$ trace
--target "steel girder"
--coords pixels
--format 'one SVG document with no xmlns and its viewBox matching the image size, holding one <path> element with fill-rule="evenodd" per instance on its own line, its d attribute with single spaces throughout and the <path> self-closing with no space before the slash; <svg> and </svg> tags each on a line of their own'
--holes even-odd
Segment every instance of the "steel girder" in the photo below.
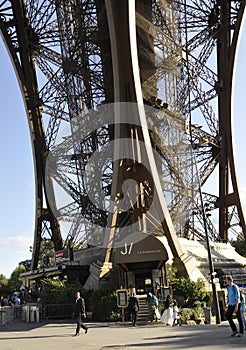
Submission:
<svg viewBox="0 0 246 350">
<path fill-rule="evenodd" d="M 37 78 L 33 61 L 35 53 L 33 40 L 37 39 L 34 34 L 26 16 L 26 9 L 23 1 L 3 1 L 0 5 L 0 19 L 1 32 L 9 51 L 12 62 L 16 70 L 18 79 L 26 107 L 30 130 L 31 140 L 32 140 L 35 172 L 36 194 L 36 211 L 35 230 L 33 250 L 32 269 L 36 268 L 39 260 L 42 236 L 43 231 L 48 232 L 57 250 L 62 247 L 62 239 L 60 229 L 54 214 L 50 209 L 49 203 L 45 209 L 44 204 L 45 193 L 44 180 L 45 163 L 46 155 L 45 138 L 43 125 L 40 99 L 39 96 Z"/>
<path fill-rule="evenodd" d="M 137 0 L 136 4 L 136 37 L 138 48 L 139 70 L 144 104 L 154 107 L 157 112 L 159 123 L 150 134 L 151 144 L 161 156 L 163 173 L 161 177 L 162 189 L 168 200 L 168 208 L 177 234 L 189 237 L 203 235 L 200 205 L 197 201 L 197 182 L 194 178 L 193 160 L 171 146 L 184 138 L 192 145 L 199 168 L 199 175 L 203 186 L 219 164 L 219 193 L 216 198 L 206 197 L 208 202 L 214 204 L 213 209 L 219 208 L 219 232 L 209 223 L 210 239 L 228 241 L 228 229 L 236 223 L 240 224 L 245 236 L 245 224 L 236 181 L 231 132 L 231 87 L 234 59 L 238 35 L 246 1 L 200 1 Z M 36 176 L 36 223 L 32 267 L 36 268 L 41 254 L 40 243 L 43 238 L 51 238 L 58 250 L 69 242 L 76 248 L 84 245 L 90 236 L 93 223 L 98 222 L 104 227 L 109 218 L 104 210 L 98 210 L 88 199 L 86 184 L 83 180 L 85 169 L 92 154 L 116 136 L 112 126 L 105 125 L 91 133 L 78 145 L 69 140 L 63 143 L 64 155 L 74 152 L 72 157 L 62 158 L 58 165 L 59 173 L 54 179 L 72 199 L 70 203 L 54 211 L 54 202 L 51 209 L 46 195 L 45 176 L 45 164 L 51 149 L 55 154 L 57 139 L 62 128 L 73 121 L 74 117 L 83 111 L 94 110 L 101 104 L 122 101 L 136 102 L 135 87 L 130 88 L 127 95 L 117 97 L 113 81 L 117 78 L 113 68 L 111 51 L 112 45 L 112 34 L 109 30 L 109 7 L 111 2 L 102 0 L 86 1 L 79 0 L 59 1 L 20 0 L 0 2 L 0 21 L 1 31 L 16 69 L 26 103 L 33 145 Z M 111 197 L 113 166 L 110 162 L 103 174 L 103 188 L 106 198 Z M 68 234 L 62 238 L 57 218 L 62 217 L 72 221 Z M 186 178 L 176 169 L 179 162 L 183 162 L 182 171 L 186 171 Z M 218 66 L 210 65 L 213 54 L 217 57 Z M 180 208 L 186 212 L 180 225 Z M 194 214 L 200 222 L 197 229 L 194 225 Z M 233 193 L 229 193 L 229 179 L 233 186 Z M 90 122 L 84 113 L 84 122 Z M 118 225 L 125 221 L 121 218 Z"/>
</svg>

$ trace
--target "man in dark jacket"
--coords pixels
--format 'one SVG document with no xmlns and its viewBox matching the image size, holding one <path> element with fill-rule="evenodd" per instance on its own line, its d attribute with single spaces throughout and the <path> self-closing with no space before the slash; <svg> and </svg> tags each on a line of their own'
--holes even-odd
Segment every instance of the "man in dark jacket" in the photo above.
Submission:
<svg viewBox="0 0 246 350">
<path fill-rule="evenodd" d="M 137 326 L 136 325 L 137 314 L 139 310 L 139 302 L 135 294 L 136 293 L 132 293 L 131 297 L 129 299 L 128 309 L 129 311 L 129 315 L 131 318 L 133 326 Z"/>
<path fill-rule="evenodd" d="M 75 310 L 76 324 L 77 322 L 76 332 L 74 335 L 74 336 L 78 336 L 80 334 L 80 330 L 81 326 L 85 331 L 85 335 L 88 331 L 88 327 L 83 324 L 82 322 L 82 318 L 86 318 L 85 306 L 85 302 L 83 298 L 80 296 L 80 292 L 76 292 L 76 297 Z"/>
</svg>

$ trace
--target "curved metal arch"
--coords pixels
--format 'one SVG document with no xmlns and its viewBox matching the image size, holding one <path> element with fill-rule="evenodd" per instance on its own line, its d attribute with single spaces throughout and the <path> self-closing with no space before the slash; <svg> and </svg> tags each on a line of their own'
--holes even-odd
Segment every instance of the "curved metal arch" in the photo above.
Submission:
<svg viewBox="0 0 246 350">
<path fill-rule="evenodd" d="M 32 53 L 29 45 L 30 41 L 26 19 L 25 7 L 23 1 L 4 3 L 5 8 L 0 8 L 1 14 L 0 23 L 0 27 L 3 38 L 8 50 L 11 60 L 16 72 L 17 77 L 22 94 L 26 109 L 32 145 L 35 176 L 36 200 L 36 207 L 33 251 L 31 269 L 37 268 L 39 259 L 42 254 L 40 250 L 43 231 L 47 231 L 57 250 L 61 248 L 63 244 L 58 222 L 50 208 L 49 203 L 45 209 L 44 204 L 44 196 L 48 204 L 45 188 L 44 184 L 45 180 L 45 170 L 46 150 L 44 146 L 45 139 L 42 118 L 41 107 L 38 95 L 38 86 L 33 62 Z M 4 9 L 7 9 L 7 17 L 3 16 Z"/>
<path fill-rule="evenodd" d="M 246 239 L 246 228 L 244 216 L 240 199 L 236 176 L 233 152 L 233 146 L 232 127 L 231 123 L 232 117 L 232 105 L 231 107 L 232 86 L 235 63 L 235 57 L 240 29 L 245 9 L 245 0 L 242 1 L 234 1 L 236 14 L 235 18 L 229 14 L 234 10 L 226 3 L 222 1 L 218 1 L 218 5 L 221 9 L 221 21 L 225 24 L 218 33 L 217 53 L 218 61 L 218 75 L 221 82 L 221 88 L 218 93 L 219 118 L 220 124 L 221 148 L 221 156 L 219 162 L 219 198 L 217 205 L 219 208 L 219 231 L 222 241 L 227 242 L 229 238 L 228 235 L 228 230 L 230 226 L 228 208 L 233 205 L 237 207 L 238 215 L 240 219 L 239 224 Z M 233 191 L 231 194 L 229 191 L 229 180 L 231 180 Z M 230 33 L 233 28 L 232 39 Z"/>
<path fill-rule="evenodd" d="M 235 54 L 239 32 L 245 7 L 245 1 L 210 1 L 206 2 L 198 0 L 186 0 L 180 1 L 178 0 L 173 3 L 180 7 L 180 11 L 184 14 L 185 21 L 183 23 L 184 31 L 189 39 L 184 46 L 187 51 L 187 64 L 186 81 L 191 81 L 197 91 L 193 100 L 189 99 L 186 110 L 188 115 L 192 113 L 193 109 L 200 107 L 208 126 L 213 126 L 209 129 L 213 133 L 214 140 L 212 140 L 212 135 L 203 137 L 201 132 L 197 140 L 197 131 L 190 126 L 191 141 L 195 147 L 198 162 L 202 161 L 199 168 L 202 184 L 210 175 L 212 170 L 218 168 L 219 174 L 219 190 L 218 199 L 215 206 L 219 211 L 218 218 L 219 216 L 218 240 L 227 242 L 229 238 L 229 233 L 230 227 L 233 222 L 231 213 L 237 214 L 233 216 L 245 237 L 245 221 L 239 194 L 234 163 L 231 127 L 231 88 Z M 211 91 L 203 92 L 202 89 L 196 88 L 196 69 L 189 65 L 188 60 L 190 55 L 188 42 L 192 43 L 191 48 L 193 51 L 193 41 L 196 49 L 199 45 L 204 45 L 208 39 L 213 41 L 217 50 L 217 78 Z M 217 98 L 218 112 L 218 119 L 213 118 L 213 109 L 209 105 L 209 101 L 214 99 Z M 205 57 L 205 64 L 208 57 L 206 49 L 201 56 L 202 48 L 199 55 L 203 61 Z M 206 158 L 202 151 L 210 149 L 211 158 Z M 194 16 L 198 16 L 201 21 L 197 24 L 194 20 Z M 205 29 L 201 32 L 198 31 L 202 24 L 205 24 Z M 191 86 L 185 90 L 189 92 L 195 89 Z M 230 181 L 233 189 L 231 194 L 229 190 Z M 204 32 L 210 33 L 208 36 L 200 35 Z M 194 31 L 194 40 L 192 37 L 192 30 Z M 189 23 L 194 27 L 190 30 Z M 214 235 L 211 235 L 211 239 L 214 239 Z M 200 100 L 204 102 L 201 105 Z"/>
<path fill-rule="evenodd" d="M 24 91 L 34 151 L 37 191 L 37 214 L 34 241 L 33 268 L 37 267 L 40 250 L 40 243 L 46 231 L 54 241 L 57 250 L 62 247 L 62 239 L 58 224 L 49 207 L 44 208 L 45 193 L 44 172 L 47 154 L 54 143 L 62 122 L 68 123 L 72 115 L 72 108 L 78 108 L 80 101 L 85 109 L 102 102 L 113 102 L 113 80 L 111 54 L 109 50 L 107 24 L 105 20 L 105 12 L 100 13 L 100 9 L 110 2 L 106 0 L 80 1 L 58 1 L 20 0 L 0 2 L 1 27 Z M 216 1 L 189 0 L 171 1 L 140 0 L 135 1 L 138 12 L 136 16 L 139 47 L 145 49 L 138 52 L 141 83 L 141 88 L 145 90 L 144 101 L 160 110 L 160 115 L 168 116 L 185 129 L 185 118 L 180 121 L 179 110 L 187 117 L 191 111 L 201 108 L 203 116 L 210 128 L 208 133 L 191 124 L 187 126 L 194 137 L 197 147 L 196 151 L 198 159 L 201 163 L 200 172 L 202 183 L 208 178 L 218 163 L 223 166 L 221 154 L 225 153 L 226 163 L 230 163 L 234 194 L 229 194 L 225 183 L 228 179 L 223 179 L 224 183 L 216 205 L 222 209 L 220 215 L 223 221 L 219 238 L 226 241 L 229 221 L 228 206 L 236 206 L 245 231 L 245 225 L 237 188 L 231 140 L 231 120 L 227 121 L 226 143 L 220 141 L 220 131 L 216 120 L 210 110 L 209 102 L 222 94 L 218 75 L 207 67 L 206 63 L 219 35 L 219 29 L 216 21 L 212 31 L 208 24 L 208 18 Z M 184 73 L 179 93 L 182 98 L 178 101 L 169 100 L 172 110 L 163 111 L 165 104 L 159 105 L 156 82 L 164 78 L 169 79 L 171 89 L 173 81 L 168 75 L 173 69 L 173 63 L 179 66 L 185 53 L 189 55 L 188 69 Z M 168 11 L 182 11 L 181 27 L 187 31 L 196 27 L 196 34 L 190 33 L 190 38 L 173 43 L 172 34 L 165 22 L 169 20 L 162 14 L 166 7 Z M 231 63 L 233 62 L 238 33 L 245 4 L 245 0 L 229 2 L 240 6 L 235 6 L 234 21 L 231 14 L 224 20 L 234 32 L 231 46 L 226 48 L 231 54 Z M 153 75 L 153 51 L 151 46 L 154 39 L 158 41 L 155 48 L 166 47 L 168 52 L 166 59 L 160 62 Z M 169 204 L 175 215 L 177 206 L 182 198 L 182 193 L 178 193 L 183 184 L 167 184 L 163 191 L 174 192 L 174 199 Z M 47 77 L 47 83 L 38 91 L 35 66 Z M 98 141 L 103 142 L 100 133 L 95 133 L 84 143 L 95 148 Z M 77 241 L 79 226 L 77 221 L 66 239 Z M 98 18 L 102 21 L 99 34 L 96 21 L 90 25 L 95 29 L 90 31 L 88 24 L 90 10 L 92 14 L 91 20 Z M 71 19 L 76 28 L 83 31 L 70 34 L 64 29 Z M 211 87 L 206 91 L 200 90 L 197 78 L 198 74 Z M 92 61 L 93 50 L 98 55 L 99 46 L 103 67 L 107 67 L 101 72 L 100 62 Z M 80 27 L 74 14 L 81 11 L 81 5 L 86 14 Z M 169 170 L 175 168 L 168 158 L 174 154 L 166 150 L 164 160 Z M 194 75 L 193 100 L 187 101 L 192 88 L 186 82 Z M 87 212 L 89 220 L 93 220 L 93 207 L 81 207 Z M 204 46 L 197 58 L 191 53 L 200 45 Z M 51 116 L 45 133 L 44 124 L 44 114 Z M 79 205 L 74 201 L 70 206 L 64 209 L 64 214 Z M 78 185 L 69 183 L 69 190 L 76 192 Z M 146 62 L 144 55 L 147 50 L 151 61 Z M 69 167 L 80 171 L 74 161 Z M 216 239 L 215 231 L 211 229 L 211 239 Z M 140 43 L 140 39 L 149 42 L 150 46 Z M 131 102 L 136 99 L 133 95 L 127 95 Z M 224 1 L 217 0 L 220 6 L 226 6 Z M 57 25 L 57 12 L 59 17 L 60 33 Z M 145 74 L 141 73 L 145 63 L 147 66 Z M 46 25 L 46 18 L 55 19 Z M 65 187 L 69 181 L 61 178 Z M 113 131 L 108 129 L 108 140 Z M 187 212 L 192 216 L 192 205 Z M 57 49 L 62 40 L 63 49 Z M 75 56 L 77 47 L 81 56 Z M 145 91 L 148 86 L 152 87 L 149 93 Z M 69 46 L 73 40 L 77 40 L 75 45 Z M 224 120 L 220 120 L 220 126 L 224 126 Z M 206 145 L 200 145 L 204 140 L 208 141 Z M 145 32 L 144 40 L 139 37 Z M 100 34 L 103 39 L 98 45 Z M 55 8 L 62 4 L 56 13 Z M 94 68 L 88 67 L 91 61 Z M 155 98 L 153 103 L 151 97 L 152 93 Z M 86 88 L 79 92 L 81 86 Z M 153 17 L 155 24 L 150 23 Z M 176 179 L 181 177 L 174 174 Z M 196 6 L 189 6 L 190 2 Z M 158 32 L 158 39 L 154 36 Z M 84 188 L 80 187 L 83 193 Z"/>
</svg>

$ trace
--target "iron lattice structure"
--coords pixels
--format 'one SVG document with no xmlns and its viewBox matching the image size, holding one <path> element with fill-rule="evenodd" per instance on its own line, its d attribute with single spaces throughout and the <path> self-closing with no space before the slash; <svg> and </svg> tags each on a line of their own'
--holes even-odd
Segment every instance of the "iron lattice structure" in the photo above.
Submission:
<svg viewBox="0 0 246 350">
<path fill-rule="evenodd" d="M 231 127 L 231 99 L 233 71 L 238 38 L 246 1 L 202 0 L 57 0 L 5 0 L 0 2 L 0 30 L 16 71 L 25 102 L 33 147 L 36 182 L 36 217 L 32 269 L 37 268 L 39 259 L 47 247 L 40 242 L 53 242 L 56 250 L 69 246 L 76 249 L 101 238 L 100 228 L 109 228 L 106 261 L 110 261 L 111 237 L 117 235 L 117 229 L 126 226 L 144 216 L 156 226 L 155 233 L 166 235 L 175 257 L 180 254 L 173 234 L 189 238 L 198 237 L 204 239 L 203 221 L 198 184 L 205 185 L 208 179 L 216 175 L 219 189 L 217 194 L 203 194 L 207 207 L 218 219 L 217 225 L 208 216 L 207 221 L 210 239 L 227 242 L 231 231 L 238 226 L 246 238 L 246 228 L 236 180 Z M 119 131 L 109 122 L 96 127 L 78 142 L 75 135 L 78 131 L 77 119 L 79 115 L 83 127 L 101 118 L 103 107 L 113 103 L 130 103 L 143 104 L 149 112 L 146 121 L 149 126 L 148 136 L 144 135 L 143 125 L 123 125 Z M 144 140 L 148 137 L 152 148 L 159 156 L 157 165 L 148 157 L 151 176 L 143 169 L 138 159 L 120 159 L 116 163 L 109 159 L 105 164 L 91 162 L 92 155 L 103 147 L 122 135 L 132 140 Z M 127 213 L 109 213 L 108 206 L 111 198 L 115 198 L 126 177 L 128 169 L 143 191 L 138 205 L 131 205 Z M 101 169 L 101 189 L 104 195 L 98 207 L 89 199 L 88 191 L 92 191 L 86 170 L 90 161 L 93 172 Z M 154 218 L 147 214 L 157 176 L 162 189 L 158 193 L 158 199 L 161 204 L 165 195 L 168 211 L 164 213 L 164 220 L 159 219 L 162 215 L 157 213 Z M 57 168 L 52 178 L 47 178 L 46 164 L 50 154 L 55 154 L 58 149 Z M 58 185 L 71 200 L 58 208 L 55 189 Z M 62 232 L 59 222 L 59 217 L 69 224 L 66 233 Z M 71 138 L 62 137 L 62 129 L 70 125 Z M 90 240 L 95 223 L 99 228 Z M 137 167 L 143 178 L 134 175 Z M 112 180 L 115 172 L 119 175 L 117 180 Z"/>
</svg>

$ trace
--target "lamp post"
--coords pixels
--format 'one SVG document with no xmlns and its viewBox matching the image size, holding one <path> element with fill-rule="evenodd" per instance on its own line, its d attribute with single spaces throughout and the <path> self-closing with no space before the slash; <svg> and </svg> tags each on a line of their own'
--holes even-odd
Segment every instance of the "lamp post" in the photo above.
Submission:
<svg viewBox="0 0 246 350">
<path fill-rule="evenodd" d="M 209 267 L 211 279 L 212 288 L 214 304 L 215 304 L 216 318 L 216 324 L 220 324 L 221 323 L 221 319 L 219 305 L 215 282 L 214 280 L 216 275 L 216 271 L 215 273 L 214 268 L 212 257 L 209 239 L 207 225 L 207 219 L 204 207 L 203 197 L 202 194 L 200 178 L 199 174 L 196 159 L 194 155 L 198 182 L 199 191 L 201 206 L 205 232 L 206 242 L 208 254 Z"/>
</svg>

